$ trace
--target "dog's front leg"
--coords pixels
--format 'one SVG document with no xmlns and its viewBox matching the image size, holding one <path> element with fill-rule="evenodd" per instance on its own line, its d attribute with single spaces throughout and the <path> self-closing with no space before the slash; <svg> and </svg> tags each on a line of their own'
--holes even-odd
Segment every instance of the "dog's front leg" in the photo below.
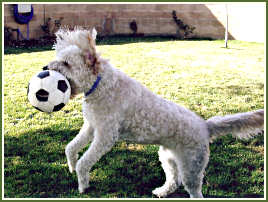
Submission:
<svg viewBox="0 0 268 202">
<path fill-rule="evenodd" d="M 76 171 L 78 179 L 79 188 L 79 192 L 82 193 L 86 190 L 85 189 L 89 187 L 89 172 L 93 165 L 105 154 L 109 151 L 110 151 L 113 146 L 117 140 L 118 138 L 118 131 L 112 130 L 108 130 L 95 129 L 94 133 L 94 137 L 93 141 L 88 149 L 77 163 L 76 167 Z"/>
<path fill-rule="evenodd" d="M 84 148 L 93 138 L 93 129 L 87 121 L 85 121 L 82 127 L 76 137 L 66 146 L 65 151 L 66 156 L 70 172 L 72 173 L 75 169 L 78 157 L 78 152 Z"/>
</svg>

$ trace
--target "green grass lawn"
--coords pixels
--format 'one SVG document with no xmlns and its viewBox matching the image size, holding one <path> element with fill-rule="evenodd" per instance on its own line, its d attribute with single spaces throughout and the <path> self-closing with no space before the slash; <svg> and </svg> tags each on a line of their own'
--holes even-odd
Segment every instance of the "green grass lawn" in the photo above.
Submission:
<svg viewBox="0 0 268 202">
<path fill-rule="evenodd" d="M 165 178 L 159 162 L 157 152 L 159 146 L 153 145 L 146 146 L 124 143 L 119 143 L 94 166 L 90 174 L 91 178 L 89 191 L 83 195 L 78 192 L 76 174 L 69 173 L 64 152 L 65 147 L 75 136 L 82 125 L 81 102 L 81 95 L 72 100 L 59 112 L 48 114 L 37 111 L 28 103 L 26 94 L 29 78 L 55 57 L 55 52 L 51 50 L 38 51 L 10 50 L 4 57 L 4 116 L 4 197 L 9 198 L 44 198 L 48 197 L 57 198 L 63 197 L 72 198 L 80 197 L 93 198 L 105 197 L 152 198 L 151 190 L 163 184 Z M 259 109 L 264 107 L 265 58 L 264 54 L 265 44 L 236 41 L 229 41 L 229 49 L 223 48 L 225 41 L 178 41 L 174 40 L 146 38 L 147 39 L 108 39 L 100 41 L 97 48 L 104 58 L 109 58 L 113 65 L 142 83 L 157 94 L 194 111 L 205 119 L 217 115 L 222 115 Z M 210 159 L 204 180 L 203 193 L 205 197 L 230 197 L 234 198 L 249 197 L 257 198 L 264 197 L 264 139 L 263 135 L 249 141 L 236 140 L 229 135 L 218 139 L 210 145 L 211 152 Z M 187 192 L 182 187 L 170 197 L 188 197 Z"/>
</svg>

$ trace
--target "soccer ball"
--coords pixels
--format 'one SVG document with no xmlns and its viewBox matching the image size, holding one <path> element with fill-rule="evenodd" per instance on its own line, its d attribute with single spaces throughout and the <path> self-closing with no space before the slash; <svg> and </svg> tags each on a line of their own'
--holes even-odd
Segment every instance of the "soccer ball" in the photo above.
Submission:
<svg viewBox="0 0 268 202">
<path fill-rule="evenodd" d="M 43 112 L 53 112 L 61 110 L 67 103 L 69 101 L 71 92 L 71 88 L 69 83 L 67 79 L 61 74 L 55 71 L 50 70 L 46 70 L 36 74 L 31 79 L 28 86 L 28 90 L 27 94 L 29 102 L 37 109 Z"/>
</svg>

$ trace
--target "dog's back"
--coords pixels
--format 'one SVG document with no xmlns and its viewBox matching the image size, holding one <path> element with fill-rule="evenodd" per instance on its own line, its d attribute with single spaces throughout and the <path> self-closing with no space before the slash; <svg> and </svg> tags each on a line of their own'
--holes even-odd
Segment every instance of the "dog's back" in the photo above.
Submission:
<svg viewBox="0 0 268 202">
<path fill-rule="evenodd" d="M 185 108 L 163 98 L 153 93 L 144 86 L 123 73 L 118 71 L 119 76 L 117 87 L 120 86 L 120 92 L 114 89 L 113 92 L 118 94 L 113 96 L 116 99 L 121 96 L 121 103 L 122 108 L 121 117 L 122 121 L 120 123 L 121 125 L 119 138 L 137 143 L 150 144 L 167 144 L 169 145 L 174 144 L 174 146 L 179 143 L 184 144 L 188 144 L 193 140 L 198 142 L 204 140 L 209 141 L 209 137 L 206 122 L 200 117 L 193 112 Z M 115 105 L 110 107 L 116 107 Z"/>
</svg>

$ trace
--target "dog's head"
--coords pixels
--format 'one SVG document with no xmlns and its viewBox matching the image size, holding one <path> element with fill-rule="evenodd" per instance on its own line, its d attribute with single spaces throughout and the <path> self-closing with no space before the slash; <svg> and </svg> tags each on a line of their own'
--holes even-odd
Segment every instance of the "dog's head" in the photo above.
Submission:
<svg viewBox="0 0 268 202">
<path fill-rule="evenodd" d="M 97 76 L 101 69 L 98 55 L 95 48 L 95 41 L 97 33 L 95 29 L 88 30 L 77 28 L 71 32 L 69 29 L 60 29 L 56 34 L 56 43 L 54 44 L 54 48 L 56 51 L 56 59 L 43 68 L 45 70 L 53 70 L 59 72 L 65 76 L 70 83 L 71 87 L 71 98 L 78 94 L 84 92 L 90 84 Z"/>
</svg>

